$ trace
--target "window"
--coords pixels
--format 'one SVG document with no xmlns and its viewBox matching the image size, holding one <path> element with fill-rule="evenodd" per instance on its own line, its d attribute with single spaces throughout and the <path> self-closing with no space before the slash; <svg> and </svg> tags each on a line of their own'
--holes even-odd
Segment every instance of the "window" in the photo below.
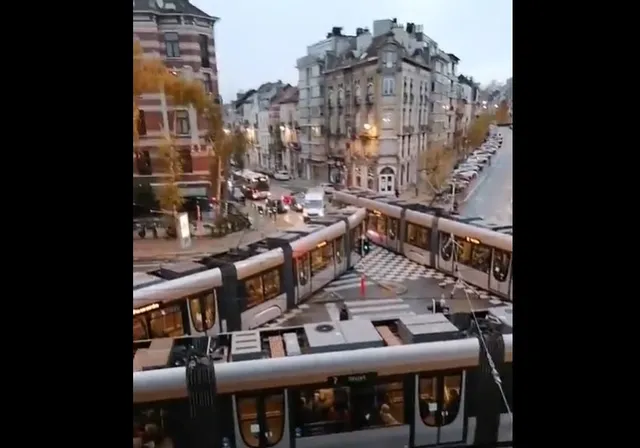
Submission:
<svg viewBox="0 0 640 448">
<path fill-rule="evenodd" d="M 175 305 L 164 309 L 152 311 L 150 315 L 150 320 L 151 338 L 175 337 L 184 335 L 182 311 L 179 305 Z"/>
<path fill-rule="evenodd" d="M 203 73 L 203 84 L 205 92 L 210 93 L 212 92 L 212 79 L 211 74 L 207 73 Z"/>
<path fill-rule="evenodd" d="M 311 68 L 306 68 L 305 71 L 305 78 L 307 82 L 309 81 L 312 76 Z"/>
<path fill-rule="evenodd" d="M 279 295 L 281 287 L 280 283 L 280 279 L 279 268 L 276 268 L 262 275 L 264 290 L 264 300 L 269 300 Z"/>
<path fill-rule="evenodd" d="M 190 149 L 179 149 L 179 153 L 181 165 L 181 169 L 183 173 L 193 173 L 193 167 L 191 151 Z"/>
<path fill-rule="evenodd" d="M 138 171 L 138 174 L 143 175 L 152 175 L 152 169 L 150 153 L 147 149 L 142 151 L 136 152 L 136 167 Z"/>
<path fill-rule="evenodd" d="M 396 239 L 398 234 L 398 230 L 399 220 L 394 218 L 388 218 L 389 220 L 389 225 L 387 231 L 388 231 L 387 235 L 391 240 L 395 240 Z"/>
<path fill-rule="evenodd" d="M 421 374 L 419 381 L 419 408 L 421 417 L 426 426 L 445 426 L 450 424 L 455 420 L 458 415 L 461 401 L 461 396 L 462 374 L 454 374 L 435 376 L 431 374 Z"/>
<path fill-rule="evenodd" d="M 199 45 L 201 61 L 201 66 L 205 68 L 210 68 L 210 60 L 209 51 L 208 47 L 209 39 L 207 35 L 199 35 Z"/>
<path fill-rule="evenodd" d="M 133 340 L 149 339 L 147 324 L 143 316 L 139 316 L 137 317 L 133 317 Z"/>
<path fill-rule="evenodd" d="M 331 387 L 320 386 L 300 389 L 294 398 L 297 409 L 293 415 L 296 437 L 306 437 L 324 435 L 405 424 L 405 415 L 404 392 L 402 379 L 380 378 L 373 384 Z"/>
<path fill-rule="evenodd" d="M 215 323 L 215 297 L 213 293 L 205 296 L 191 298 L 189 304 L 191 319 L 193 325 L 196 331 L 203 332 L 212 328 Z"/>
<path fill-rule="evenodd" d="M 145 111 L 143 110 L 138 110 L 137 132 L 139 136 L 143 136 L 147 134 Z"/>
<path fill-rule="evenodd" d="M 464 265 L 485 273 L 489 272 L 491 257 L 491 249 L 487 246 L 471 240 L 468 238 L 464 238 L 456 237 L 456 248 L 457 262 Z"/>
<path fill-rule="evenodd" d="M 430 250 L 430 243 L 431 229 L 426 228 L 416 224 L 407 223 L 407 227 L 406 240 L 407 243 L 425 250 Z"/>
<path fill-rule="evenodd" d="M 498 249 L 493 249 L 494 251 L 493 271 L 493 275 L 496 280 L 500 282 L 504 282 L 507 278 L 511 259 L 511 253 Z"/>
<path fill-rule="evenodd" d="M 440 239 L 439 237 L 440 245 L 440 254 L 443 261 L 450 261 L 453 253 L 453 248 L 454 244 L 450 234 L 442 232 L 440 232 Z"/>
<path fill-rule="evenodd" d="M 431 92 L 435 92 L 435 87 L 436 89 L 435 82 L 431 82 L 431 84 L 430 88 Z"/>
<path fill-rule="evenodd" d="M 176 112 L 176 123 L 177 127 L 176 132 L 179 135 L 184 135 L 190 133 L 190 129 L 189 116 L 188 111 L 182 110 Z"/>
<path fill-rule="evenodd" d="M 351 230 L 351 250 L 357 252 L 359 249 L 360 244 L 361 232 L 360 226 L 358 226 Z"/>
<path fill-rule="evenodd" d="M 316 274 L 320 271 L 326 268 L 332 261 L 332 256 L 333 248 L 331 244 L 325 242 L 318 245 L 319 247 L 315 249 L 311 252 L 311 272 L 312 276 Z"/>
<path fill-rule="evenodd" d="M 339 236 L 334 242 L 335 255 L 336 261 L 337 263 L 341 263 L 343 258 L 344 250 L 344 236 Z"/>
<path fill-rule="evenodd" d="M 393 51 L 385 51 L 383 54 L 383 61 L 386 68 L 392 68 L 396 61 L 397 57 L 397 53 Z"/>
<path fill-rule="evenodd" d="M 246 291 L 247 301 L 246 309 L 249 309 L 258 305 L 264 301 L 264 296 L 262 282 L 262 276 L 258 275 L 245 281 L 245 287 Z"/>
<path fill-rule="evenodd" d="M 284 431 L 284 395 L 281 393 L 247 397 L 238 396 L 236 399 L 236 405 L 241 436 L 243 440 L 248 447 L 256 448 L 260 446 L 273 446 L 281 441 Z M 264 427 L 264 431 L 260 430 Z M 261 437 L 263 440 L 261 444 Z"/>
<path fill-rule="evenodd" d="M 396 95 L 395 94 L 395 79 L 390 77 L 385 77 L 383 80 L 383 95 L 390 96 Z"/>
<path fill-rule="evenodd" d="M 179 41 L 179 37 L 177 33 L 164 33 L 164 39 L 166 51 L 166 58 L 176 58 L 180 57 Z"/>
<path fill-rule="evenodd" d="M 308 281 L 309 263 L 309 254 L 305 254 L 297 259 L 297 263 L 298 283 L 302 286 L 306 285 Z"/>
<path fill-rule="evenodd" d="M 374 230 L 380 235 L 386 235 L 386 232 L 387 228 L 386 224 L 387 217 L 384 215 L 378 214 L 378 216 L 376 222 L 376 227 Z"/>
</svg>

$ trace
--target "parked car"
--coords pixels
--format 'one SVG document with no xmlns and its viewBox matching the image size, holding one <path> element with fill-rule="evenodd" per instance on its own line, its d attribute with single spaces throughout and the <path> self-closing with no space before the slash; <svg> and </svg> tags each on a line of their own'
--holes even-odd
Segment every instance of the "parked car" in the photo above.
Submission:
<svg viewBox="0 0 640 448">
<path fill-rule="evenodd" d="M 284 181 L 292 179 L 288 171 L 284 170 L 280 170 L 280 171 L 275 172 L 273 176 L 274 179 Z"/>
<path fill-rule="evenodd" d="M 462 171 L 455 173 L 455 179 L 461 179 L 469 181 L 474 179 L 478 176 L 476 171 Z"/>
</svg>

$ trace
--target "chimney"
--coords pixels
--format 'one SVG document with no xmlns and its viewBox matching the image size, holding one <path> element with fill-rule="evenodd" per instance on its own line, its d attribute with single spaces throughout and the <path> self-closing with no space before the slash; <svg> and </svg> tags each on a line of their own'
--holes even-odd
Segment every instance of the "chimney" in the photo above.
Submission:
<svg viewBox="0 0 640 448">
<path fill-rule="evenodd" d="M 366 50 L 371 44 L 372 40 L 372 36 L 368 28 L 365 28 L 361 30 L 361 32 L 356 38 L 356 45 L 358 52 L 362 52 Z"/>
<path fill-rule="evenodd" d="M 364 31 L 363 28 L 357 28 L 356 31 L 356 37 L 362 35 Z"/>
</svg>

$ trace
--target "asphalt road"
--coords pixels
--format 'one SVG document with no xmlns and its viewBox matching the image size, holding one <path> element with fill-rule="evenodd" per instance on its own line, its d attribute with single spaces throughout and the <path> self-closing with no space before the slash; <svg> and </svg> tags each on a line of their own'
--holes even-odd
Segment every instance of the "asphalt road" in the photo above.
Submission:
<svg viewBox="0 0 640 448">
<path fill-rule="evenodd" d="M 500 127 L 500 131 L 504 137 L 502 147 L 493 158 L 491 167 L 485 168 L 485 172 L 476 185 L 469 193 L 466 200 L 460 209 L 462 216 L 481 216 L 487 221 L 505 225 L 512 224 L 512 171 L 513 155 L 512 132 L 508 127 Z"/>
</svg>

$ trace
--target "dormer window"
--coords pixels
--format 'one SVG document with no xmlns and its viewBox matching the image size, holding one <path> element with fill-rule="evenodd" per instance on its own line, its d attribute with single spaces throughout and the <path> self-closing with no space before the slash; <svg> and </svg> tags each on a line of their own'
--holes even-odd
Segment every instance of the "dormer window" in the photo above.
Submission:
<svg viewBox="0 0 640 448">
<path fill-rule="evenodd" d="M 397 53 L 394 51 L 385 51 L 382 56 L 384 66 L 387 68 L 391 68 L 394 66 L 397 59 Z"/>
</svg>

